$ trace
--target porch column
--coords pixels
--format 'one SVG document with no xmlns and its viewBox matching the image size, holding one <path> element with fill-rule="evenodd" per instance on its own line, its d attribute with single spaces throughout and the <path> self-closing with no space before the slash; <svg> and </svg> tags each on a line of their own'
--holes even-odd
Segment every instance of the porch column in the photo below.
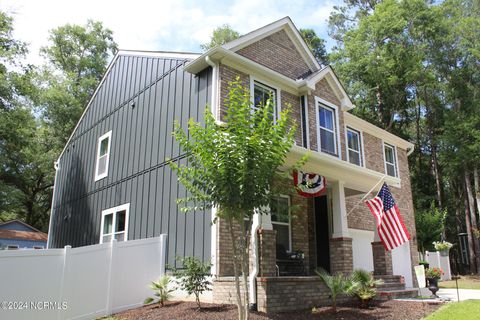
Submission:
<svg viewBox="0 0 480 320">
<path fill-rule="evenodd" d="M 259 270 L 258 277 L 271 277 L 277 275 L 276 266 L 276 230 L 259 229 L 258 232 L 259 240 Z"/>
<path fill-rule="evenodd" d="M 330 240 L 330 259 L 331 273 L 351 273 L 353 270 L 353 259 L 352 240 L 349 235 L 348 228 L 348 223 L 345 200 L 344 182 L 341 181 L 331 183 L 332 189 L 332 207 L 333 229 L 332 237 Z"/>
<path fill-rule="evenodd" d="M 332 238 L 345 237 L 349 237 L 347 216 L 345 200 L 344 182 L 341 181 L 331 183 L 332 187 L 332 195 L 333 231 Z"/>
<path fill-rule="evenodd" d="M 387 251 L 381 242 L 378 235 L 378 231 L 375 228 L 374 233 L 374 242 L 371 243 L 373 256 L 374 272 L 375 275 L 393 275 L 392 259 L 391 252 Z"/>
</svg>

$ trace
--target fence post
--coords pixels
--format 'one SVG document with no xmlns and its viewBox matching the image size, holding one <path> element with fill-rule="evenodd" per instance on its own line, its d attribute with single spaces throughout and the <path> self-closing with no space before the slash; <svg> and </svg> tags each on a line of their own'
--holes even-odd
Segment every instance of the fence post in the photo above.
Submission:
<svg viewBox="0 0 480 320">
<path fill-rule="evenodd" d="M 68 245 L 64 247 L 63 264 L 62 273 L 60 283 L 59 298 L 58 303 L 62 304 L 63 303 L 65 287 L 66 278 L 68 277 L 68 266 L 70 258 L 71 251 L 70 251 L 72 247 Z M 59 320 L 62 319 L 62 312 L 64 312 L 65 311 L 60 308 L 58 310 L 57 317 Z M 67 289 L 68 291 L 68 287 L 67 285 Z"/>
<path fill-rule="evenodd" d="M 117 240 L 113 238 L 110 244 L 109 257 L 108 278 L 107 288 L 106 311 L 106 316 L 108 316 L 112 314 L 112 309 L 114 289 L 114 271 L 113 273 L 114 264 L 115 252 L 117 248 Z"/>
<path fill-rule="evenodd" d="M 165 273 L 166 259 L 166 251 L 167 239 L 167 235 L 165 234 L 161 234 L 160 237 L 160 274 L 162 277 Z"/>
</svg>

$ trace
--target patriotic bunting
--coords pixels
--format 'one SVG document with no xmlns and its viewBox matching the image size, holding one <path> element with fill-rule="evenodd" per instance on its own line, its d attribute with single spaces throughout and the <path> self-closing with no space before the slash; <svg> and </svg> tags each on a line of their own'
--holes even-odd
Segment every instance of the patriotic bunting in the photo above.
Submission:
<svg viewBox="0 0 480 320">
<path fill-rule="evenodd" d="M 297 190 L 298 194 L 304 197 L 317 197 L 321 195 L 325 192 L 326 188 L 326 181 L 325 177 L 317 174 L 300 172 L 295 170 L 293 173 L 294 184 Z"/>
</svg>

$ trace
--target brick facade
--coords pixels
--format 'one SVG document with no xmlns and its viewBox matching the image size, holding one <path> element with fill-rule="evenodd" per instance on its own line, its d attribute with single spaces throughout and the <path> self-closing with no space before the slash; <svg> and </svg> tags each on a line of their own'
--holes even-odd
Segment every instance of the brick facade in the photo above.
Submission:
<svg viewBox="0 0 480 320">
<path fill-rule="evenodd" d="M 307 309 L 311 309 L 312 307 L 325 306 L 330 304 L 330 290 L 322 283 L 318 277 L 277 277 L 275 278 L 257 278 L 257 306 L 259 312 L 273 313 Z M 348 297 L 339 296 L 337 302 L 340 303 L 347 301 Z"/>
<path fill-rule="evenodd" d="M 245 57 L 284 75 L 292 79 L 298 79 L 303 75 L 308 74 L 310 70 L 300 54 L 297 50 L 285 31 L 282 30 L 247 46 L 237 51 L 237 53 Z"/>
<path fill-rule="evenodd" d="M 276 264 L 276 230 L 264 230 L 260 229 L 258 232 L 259 236 L 258 238 L 259 260 L 259 271 L 258 276 L 263 277 L 272 277 L 277 275 Z"/>
<path fill-rule="evenodd" d="M 353 272 L 353 262 L 352 239 L 350 238 L 343 237 L 341 238 L 330 238 L 330 261 L 331 273 L 343 273 L 347 274 Z"/>
<path fill-rule="evenodd" d="M 372 248 L 374 263 L 374 275 L 393 275 L 392 260 L 391 252 L 387 252 L 381 242 L 372 242 Z"/>
</svg>

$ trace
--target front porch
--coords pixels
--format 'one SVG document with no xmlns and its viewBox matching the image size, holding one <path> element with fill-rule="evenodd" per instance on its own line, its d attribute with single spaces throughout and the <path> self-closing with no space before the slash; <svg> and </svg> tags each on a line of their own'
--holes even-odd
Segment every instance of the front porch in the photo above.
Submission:
<svg viewBox="0 0 480 320">
<path fill-rule="evenodd" d="M 371 271 L 377 276 L 387 279 L 388 284 L 379 290 L 397 291 L 393 294 L 380 294 L 380 298 L 386 299 L 405 293 L 405 278 L 399 275 L 394 276 L 392 253 L 386 252 L 382 244 L 375 240 L 374 223 L 370 213 L 360 204 L 347 218 L 347 213 L 355 206 L 363 193 L 359 190 L 348 188 L 341 181 L 329 181 L 328 189 L 325 195 L 315 198 L 305 198 L 295 194 L 289 196 L 290 204 L 299 207 L 292 215 L 288 229 L 288 237 L 285 236 L 284 224 L 277 225 L 271 215 L 257 216 L 259 227 L 255 240 L 256 245 L 251 246 L 250 274 L 256 276 L 251 281 L 255 286 L 254 290 L 250 285 L 250 301 L 255 304 L 260 312 L 279 312 L 306 309 L 330 304 L 329 291 L 316 275 L 315 270 L 320 267 L 331 273 L 349 273 L 359 268 Z M 219 241 L 217 251 L 217 277 L 214 282 L 213 301 L 219 303 L 236 303 L 231 253 L 229 241 Z M 285 258 L 282 248 L 288 248 L 288 254 L 301 251 L 304 255 L 301 272 L 295 267 L 292 273 L 282 268 Z M 220 220 L 218 228 L 219 238 L 228 239 L 225 227 Z M 408 257 L 408 267 L 410 271 L 410 257 Z M 414 290 L 406 293 L 416 295 Z M 258 259 L 258 264 L 255 268 L 255 259 Z M 291 259 L 297 264 L 299 259 Z M 406 287 L 413 287 L 412 283 Z M 287 237 L 289 242 L 285 243 Z"/>
</svg>

